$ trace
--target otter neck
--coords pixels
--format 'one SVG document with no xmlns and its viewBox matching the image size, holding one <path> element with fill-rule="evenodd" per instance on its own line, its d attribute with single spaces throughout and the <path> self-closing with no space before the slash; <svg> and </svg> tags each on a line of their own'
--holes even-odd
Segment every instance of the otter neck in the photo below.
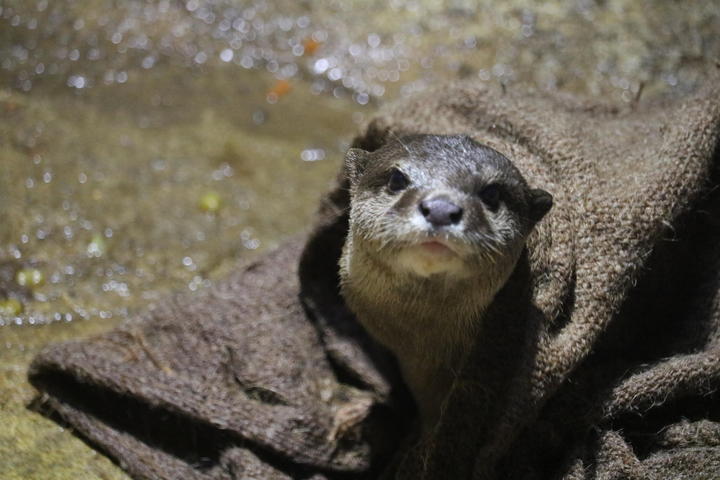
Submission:
<svg viewBox="0 0 720 480">
<path fill-rule="evenodd" d="M 482 277 L 457 278 L 447 274 L 439 274 L 423 277 L 394 270 L 373 255 L 365 252 L 360 248 L 355 248 L 351 254 L 344 257 L 349 260 L 343 280 L 343 291 L 350 307 L 370 334 L 394 353 L 399 361 L 403 376 L 417 402 L 425 427 L 435 424 L 442 403 L 481 323 L 482 313 L 493 298 L 483 296 L 481 292 L 490 292 Z"/>
</svg>

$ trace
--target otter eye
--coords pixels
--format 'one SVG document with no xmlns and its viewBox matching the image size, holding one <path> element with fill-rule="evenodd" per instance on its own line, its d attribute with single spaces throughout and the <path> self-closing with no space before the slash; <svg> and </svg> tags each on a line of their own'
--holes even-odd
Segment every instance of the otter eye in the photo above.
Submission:
<svg viewBox="0 0 720 480">
<path fill-rule="evenodd" d="M 501 198 L 501 191 L 500 187 L 496 184 L 491 184 L 484 187 L 478 194 L 483 203 L 491 210 L 494 211 L 498 208 Z"/>
<path fill-rule="evenodd" d="M 392 169 L 387 185 L 389 190 L 394 193 L 398 192 L 406 188 L 409 184 L 409 180 L 401 171 L 397 169 Z"/>
</svg>

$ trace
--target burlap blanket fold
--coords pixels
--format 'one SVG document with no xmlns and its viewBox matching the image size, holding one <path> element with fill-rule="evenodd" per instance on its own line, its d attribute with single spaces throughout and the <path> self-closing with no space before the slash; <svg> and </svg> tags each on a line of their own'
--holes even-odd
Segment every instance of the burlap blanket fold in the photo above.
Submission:
<svg viewBox="0 0 720 480">
<path fill-rule="evenodd" d="M 103 335 L 88 340 L 51 346 L 38 356 L 31 367 L 30 380 L 43 393 L 38 409 L 49 408 L 86 438 L 119 462 L 133 477 L 144 479 L 324 479 L 340 473 L 342 478 L 365 478 L 374 473 L 372 460 L 380 460 L 393 448 L 402 427 L 384 413 L 390 392 L 389 384 L 362 349 L 349 355 L 358 372 L 332 365 L 300 300 L 297 267 L 303 242 L 295 240 L 248 266 L 202 294 L 168 299 L 144 314 Z M 368 414 L 362 425 L 352 428 L 352 408 Z M 342 384 L 337 376 L 353 377 Z"/>
<path fill-rule="evenodd" d="M 392 136 L 413 133 L 466 134 L 511 158 L 532 185 L 552 192 L 555 206 L 530 237 L 526 254 L 491 306 L 465 367 L 457 374 L 438 427 L 420 442 L 408 440 L 396 447 L 406 404 L 392 388 L 399 384 L 387 354 L 372 343 L 344 307 L 337 287 L 337 263 L 347 227 L 347 186 L 343 180 L 324 198 L 318 223 L 301 253 L 297 242 L 289 244 L 203 294 L 170 301 L 107 335 L 85 341 L 50 347 L 35 360 L 30 374 L 46 405 L 139 478 L 318 478 L 475 479 L 720 479 L 720 192 L 716 191 L 720 150 L 720 82 L 715 77 L 697 94 L 677 101 L 616 107 L 568 97 L 502 93 L 481 85 L 461 84 L 434 90 L 384 109 L 355 141 L 355 145 L 372 151 Z M 370 414 L 357 426 L 342 424 L 343 414 L 369 406 Z"/>
</svg>

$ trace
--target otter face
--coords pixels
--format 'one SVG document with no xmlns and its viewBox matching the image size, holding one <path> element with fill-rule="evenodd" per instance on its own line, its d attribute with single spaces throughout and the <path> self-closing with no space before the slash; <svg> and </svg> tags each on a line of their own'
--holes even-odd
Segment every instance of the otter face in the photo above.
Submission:
<svg viewBox="0 0 720 480">
<path fill-rule="evenodd" d="M 506 279 L 520 255 L 527 235 L 552 206 L 552 196 L 543 190 L 530 188 L 516 167 L 500 153 L 465 136 L 416 135 L 397 139 L 373 152 L 349 149 L 344 167 L 351 186 L 350 238 L 354 252 L 371 256 L 394 272 L 427 278 L 440 275 L 448 277 L 465 278 L 480 274 Z"/>
</svg>

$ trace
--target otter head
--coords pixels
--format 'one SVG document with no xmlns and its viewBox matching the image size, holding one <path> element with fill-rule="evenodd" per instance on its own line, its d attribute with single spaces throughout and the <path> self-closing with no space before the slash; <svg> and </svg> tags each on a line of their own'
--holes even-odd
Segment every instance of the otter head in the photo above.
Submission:
<svg viewBox="0 0 720 480">
<path fill-rule="evenodd" d="M 353 271 L 349 256 L 357 254 L 370 258 L 391 274 L 424 279 L 443 277 L 444 282 L 481 277 L 493 296 L 507 279 L 520 255 L 527 236 L 533 227 L 548 211 L 552 204 L 552 196 L 544 190 L 530 188 L 516 167 L 502 154 L 465 136 L 414 135 L 397 139 L 372 152 L 351 148 L 346 155 L 345 168 L 351 192 L 350 228 L 341 273 L 343 277 L 351 276 Z"/>
<path fill-rule="evenodd" d="M 500 153 L 465 136 L 416 135 L 397 139 L 372 152 L 350 149 L 346 155 L 345 172 L 350 185 L 350 210 L 349 229 L 340 262 L 341 291 L 348 305 L 371 335 L 395 354 L 404 377 L 418 404 L 424 425 L 433 425 L 438 417 L 441 405 L 459 361 L 467 350 L 482 319 L 482 313 L 511 274 L 533 227 L 551 209 L 552 197 L 543 190 L 530 188 L 516 167 Z"/>
</svg>

